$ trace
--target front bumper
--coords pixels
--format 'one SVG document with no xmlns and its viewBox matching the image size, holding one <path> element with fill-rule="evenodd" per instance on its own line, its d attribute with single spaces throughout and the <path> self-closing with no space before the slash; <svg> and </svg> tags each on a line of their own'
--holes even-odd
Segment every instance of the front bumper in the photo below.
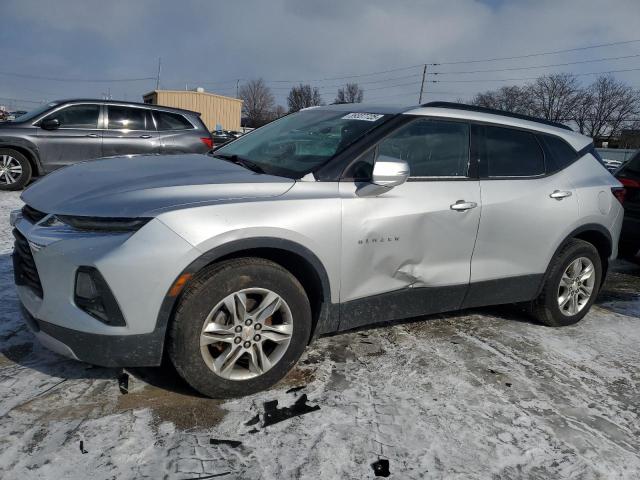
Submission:
<svg viewBox="0 0 640 480">
<path fill-rule="evenodd" d="M 24 310 L 25 320 L 38 339 L 47 347 L 68 357 L 103 366 L 153 366 L 161 363 L 166 324 L 158 323 L 158 314 L 169 289 L 182 270 L 199 255 L 198 251 L 162 223 L 153 220 L 135 233 L 111 233 L 79 232 L 72 229 L 42 226 L 46 219 L 35 224 L 21 217 L 14 225 L 28 243 L 42 288 L 42 293 L 28 285 L 17 285 L 18 295 Z M 81 266 L 95 267 L 105 279 L 122 312 L 125 322 L 124 326 L 109 325 L 88 314 L 74 303 L 74 292 L 76 273 Z"/>
</svg>

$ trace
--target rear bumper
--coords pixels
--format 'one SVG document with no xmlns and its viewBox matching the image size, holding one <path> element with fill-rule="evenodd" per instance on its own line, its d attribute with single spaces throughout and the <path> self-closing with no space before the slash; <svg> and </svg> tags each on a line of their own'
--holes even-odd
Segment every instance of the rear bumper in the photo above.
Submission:
<svg viewBox="0 0 640 480">
<path fill-rule="evenodd" d="M 130 335 L 106 335 L 83 332 L 63 327 L 36 319 L 23 306 L 21 310 L 26 324 L 43 346 L 66 357 L 104 367 L 139 367 L 156 366 L 161 363 L 164 339 L 164 331 L 160 330 L 146 334 Z"/>
</svg>

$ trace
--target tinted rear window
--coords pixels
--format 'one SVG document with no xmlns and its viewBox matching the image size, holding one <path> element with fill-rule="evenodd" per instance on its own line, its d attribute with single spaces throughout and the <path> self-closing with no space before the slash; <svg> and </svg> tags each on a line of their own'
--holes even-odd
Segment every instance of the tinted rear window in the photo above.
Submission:
<svg viewBox="0 0 640 480">
<path fill-rule="evenodd" d="M 181 130 L 190 129 L 194 128 L 192 124 L 185 118 L 182 115 L 170 112 L 154 111 L 154 116 L 157 122 L 158 130 Z"/>
<path fill-rule="evenodd" d="M 550 172 L 554 172 L 564 168 L 577 159 L 577 152 L 566 142 L 560 138 L 549 135 L 540 135 L 539 137 L 546 147 L 548 154 L 547 170 Z"/>
<path fill-rule="evenodd" d="M 523 177 L 540 175 L 545 173 L 544 156 L 541 148 L 533 133 L 518 130 L 500 127 L 484 126 L 484 153 L 481 159 L 481 164 L 485 163 L 485 174 L 489 177 Z"/>
<path fill-rule="evenodd" d="M 114 129 L 137 130 L 155 130 L 149 114 L 149 111 L 143 108 L 135 108 L 116 106 L 108 106 L 108 129 Z"/>
</svg>

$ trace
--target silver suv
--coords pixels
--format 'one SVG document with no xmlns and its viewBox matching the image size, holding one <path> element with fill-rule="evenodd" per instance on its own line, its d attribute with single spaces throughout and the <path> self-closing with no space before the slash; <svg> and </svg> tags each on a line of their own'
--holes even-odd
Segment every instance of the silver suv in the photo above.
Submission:
<svg viewBox="0 0 640 480">
<path fill-rule="evenodd" d="M 620 184 L 603 166 L 589 139 L 559 124 L 456 104 L 432 103 L 408 108 L 344 105 L 312 108 L 282 118 L 205 155 L 115 158 L 75 165 L 51 174 L 23 192 L 24 209 L 11 215 L 16 239 L 14 255 L 15 278 L 26 321 L 43 344 L 69 357 L 104 366 L 151 366 L 160 364 L 165 348 L 180 374 L 197 390 L 212 397 L 240 396 L 272 386 L 290 370 L 314 336 L 385 321 L 487 305 L 522 302 L 539 321 L 552 327 L 574 324 L 588 312 L 605 277 L 609 260 L 614 258 L 624 210 L 618 200 Z"/>
<path fill-rule="evenodd" d="M 78 99 L 51 102 L 10 121 L 0 123 L 0 190 L 19 190 L 28 184 L 32 177 L 44 175 L 54 170 L 76 162 L 110 156 L 140 154 L 206 153 L 213 147 L 213 139 L 197 112 L 161 106 L 106 100 Z M 72 184 L 65 188 L 74 188 Z"/>
</svg>

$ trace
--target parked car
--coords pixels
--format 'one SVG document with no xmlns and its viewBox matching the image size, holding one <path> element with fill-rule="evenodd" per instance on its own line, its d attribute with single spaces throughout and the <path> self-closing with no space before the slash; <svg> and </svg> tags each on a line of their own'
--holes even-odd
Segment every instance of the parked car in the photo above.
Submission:
<svg viewBox="0 0 640 480">
<path fill-rule="evenodd" d="M 621 167 L 623 162 L 617 160 L 613 160 L 604 158 L 602 160 L 604 164 L 604 165 L 610 172 L 614 172 Z"/>
<path fill-rule="evenodd" d="M 214 143 L 216 147 L 223 145 L 242 136 L 241 132 L 225 130 L 219 131 L 211 131 Z"/>
<path fill-rule="evenodd" d="M 33 176 L 46 174 L 58 168 L 80 161 L 125 154 L 166 153 L 205 153 L 213 147 L 211 135 L 197 113 L 185 110 L 127 102 L 96 100 L 67 100 L 52 102 L 10 121 L 0 124 L 0 190 L 17 190 L 23 188 Z"/>
<path fill-rule="evenodd" d="M 13 111 L 9 112 L 7 119 L 8 120 L 12 121 L 25 114 L 29 112 L 21 110 L 20 110 L 16 111 Z"/>
<path fill-rule="evenodd" d="M 619 247 L 620 251 L 620 256 L 635 261 L 640 261 L 640 151 L 625 164 L 615 173 L 616 178 L 621 182 L 624 187 L 624 207 L 625 211 Z"/>
<path fill-rule="evenodd" d="M 227 397 L 249 394 L 273 385 L 291 369 L 311 340 L 320 335 L 385 321 L 474 307 L 522 301 L 542 324 L 555 327 L 575 324 L 589 311 L 603 282 L 610 259 L 615 258 L 623 214 L 620 183 L 599 163 L 591 140 L 563 126 L 538 119 L 457 104 L 436 102 L 414 107 L 372 107 L 361 104 L 323 106 L 288 115 L 207 155 L 182 155 L 178 161 L 166 156 L 141 156 L 134 163 L 123 157 L 79 164 L 38 181 L 22 194 L 26 207 L 12 214 L 15 236 L 15 280 L 27 323 L 44 345 L 70 357 L 103 366 L 158 366 L 165 350 L 184 379 L 206 396 Z"/>
</svg>

